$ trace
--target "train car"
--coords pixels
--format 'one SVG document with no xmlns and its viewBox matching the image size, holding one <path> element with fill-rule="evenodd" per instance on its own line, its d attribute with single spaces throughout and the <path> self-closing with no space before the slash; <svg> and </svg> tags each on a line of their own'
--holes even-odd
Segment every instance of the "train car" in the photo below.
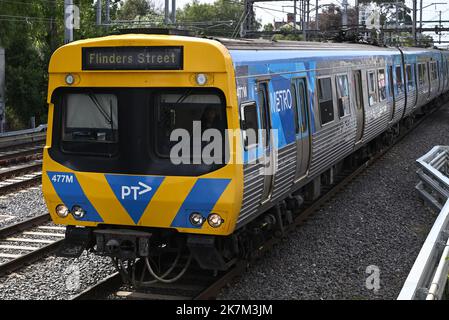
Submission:
<svg viewBox="0 0 449 320">
<path fill-rule="evenodd" d="M 164 282 L 177 280 L 192 262 L 204 269 L 225 270 L 239 259 L 245 258 L 268 237 L 281 233 L 304 201 L 318 198 L 323 185 L 331 185 L 338 173 L 368 157 L 383 143 L 389 143 L 423 105 L 447 92 L 444 73 L 448 65 L 448 56 L 436 50 L 387 48 L 366 45 L 254 40 L 209 39 L 168 35 L 146 35 L 132 34 L 77 41 L 59 48 L 50 59 L 48 96 L 49 110 L 47 138 L 43 159 L 43 193 L 53 221 L 68 226 L 61 256 L 77 257 L 86 249 L 111 257 L 118 268 L 126 275 L 126 269 L 140 259 L 154 278 Z M 172 254 L 173 263 L 166 272 L 156 273 L 151 258 Z M 182 270 L 175 276 L 168 275 L 182 261 Z M 420 83 L 422 73 L 427 81 Z"/>
</svg>

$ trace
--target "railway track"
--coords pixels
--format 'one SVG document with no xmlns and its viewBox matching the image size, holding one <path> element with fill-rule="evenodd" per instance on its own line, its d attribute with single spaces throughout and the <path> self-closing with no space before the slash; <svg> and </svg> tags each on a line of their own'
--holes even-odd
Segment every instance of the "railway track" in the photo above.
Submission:
<svg viewBox="0 0 449 320">
<path fill-rule="evenodd" d="M 0 195 L 6 194 L 15 190 L 23 188 L 40 183 L 41 179 L 41 174 L 42 160 L 35 160 L 28 163 L 23 164 L 4 168 L 0 170 Z"/>
<path fill-rule="evenodd" d="M 41 142 L 35 143 L 33 142 L 28 145 L 24 146 L 17 147 L 10 149 L 0 151 L 0 167 L 32 160 L 41 159 L 42 157 L 43 144 Z"/>
<path fill-rule="evenodd" d="M 231 282 L 237 277 L 244 273 L 247 267 L 253 260 L 250 261 L 242 260 L 229 270 L 214 276 L 198 276 L 198 274 L 204 274 L 205 270 L 189 272 L 177 282 L 172 284 L 165 284 L 157 282 L 143 289 L 131 290 L 123 289 L 123 285 L 120 273 L 115 273 L 105 279 L 97 284 L 88 288 L 71 299 L 78 300 L 115 298 L 122 299 L 157 300 L 184 300 L 188 299 L 197 300 L 203 300 L 214 299 L 219 294 L 220 290 Z M 281 236 L 272 238 L 265 243 L 253 256 L 259 257 L 279 243 L 285 234 L 294 231 L 295 228 L 305 223 L 309 217 L 315 213 L 329 201 L 343 191 L 347 185 L 357 178 L 361 176 L 361 173 L 380 159 L 395 145 L 415 129 L 429 116 L 439 108 L 435 109 L 417 119 L 412 127 L 401 134 L 394 142 L 394 143 L 378 152 L 376 156 L 356 168 L 350 172 L 347 171 L 336 177 L 336 183 L 332 186 L 318 199 L 311 203 L 307 203 L 299 210 L 300 212 L 292 224 L 288 225 Z"/>
<path fill-rule="evenodd" d="M 31 130 L 25 130 L 22 132 L 5 134 L 0 136 L 0 195 L 4 194 L 33 185 L 41 181 L 41 176 L 43 141 L 45 138 L 45 132 L 34 132 Z"/>
<path fill-rule="evenodd" d="M 51 216 L 47 213 L 32 218 L 0 229 L 0 276 L 14 271 L 26 265 L 34 262 L 40 259 L 44 256 L 54 251 L 63 240 L 65 232 L 65 227 L 48 225 Z"/>
</svg>

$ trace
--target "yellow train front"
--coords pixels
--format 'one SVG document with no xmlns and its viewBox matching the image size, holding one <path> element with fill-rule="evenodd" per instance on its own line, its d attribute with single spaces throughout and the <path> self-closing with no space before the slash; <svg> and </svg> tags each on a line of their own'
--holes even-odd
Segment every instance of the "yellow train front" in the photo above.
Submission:
<svg viewBox="0 0 449 320">
<path fill-rule="evenodd" d="M 241 156 L 232 145 L 240 144 L 239 135 L 232 135 L 225 129 L 239 129 L 239 124 L 234 70 L 229 52 L 216 41 L 165 35 L 121 35 L 75 42 L 59 48 L 52 56 L 49 68 L 48 101 L 49 105 L 48 132 L 43 161 L 43 192 L 53 222 L 67 226 L 66 241 L 59 254 L 75 258 L 85 249 L 90 249 L 101 255 L 111 256 L 118 266 L 123 266 L 123 261 L 133 262 L 138 258 L 145 258 L 166 253 L 179 261 L 178 256 L 189 256 L 188 261 L 196 261 L 205 269 L 225 269 L 232 261 L 224 252 L 232 252 L 232 241 L 217 242 L 216 237 L 230 235 L 234 231 L 242 200 L 243 190 Z M 204 143 L 201 139 L 206 129 L 224 139 L 221 149 L 210 152 L 213 161 L 204 155 Z"/>
</svg>

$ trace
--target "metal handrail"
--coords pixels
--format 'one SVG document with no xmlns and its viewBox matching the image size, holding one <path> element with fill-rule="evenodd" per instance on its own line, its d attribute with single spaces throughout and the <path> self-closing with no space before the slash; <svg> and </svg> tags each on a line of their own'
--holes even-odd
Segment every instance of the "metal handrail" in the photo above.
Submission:
<svg viewBox="0 0 449 320">
<path fill-rule="evenodd" d="M 27 135 L 41 132 L 45 132 L 47 130 L 47 126 L 46 124 L 42 124 L 35 128 L 22 130 L 6 132 L 4 133 L 0 133 L 0 139 L 4 137 L 8 137 L 17 136 Z"/>
<path fill-rule="evenodd" d="M 421 180 L 416 187 L 421 197 L 434 208 L 438 208 L 440 212 L 419 253 L 398 297 L 398 300 L 439 300 L 444 296 L 448 278 L 449 270 L 449 180 L 449 146 L 436 146 L 423 156 L 417 160 L 419 168 L 417 173 Z"/>
</svg>

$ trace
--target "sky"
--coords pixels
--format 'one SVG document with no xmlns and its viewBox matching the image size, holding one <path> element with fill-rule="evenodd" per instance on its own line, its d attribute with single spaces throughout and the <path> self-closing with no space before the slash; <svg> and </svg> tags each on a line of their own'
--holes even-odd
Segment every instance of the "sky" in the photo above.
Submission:
<svg viewBox="0 0 449 320">
<path fill-rule="evenodd" d="M 256 19 L 261 20 L 262 24 L 272 23 L 274 20 L 279 21 L 286 20 L 286 16 L 288 12 L 293 12 L 293 1 L 273 1 L 269 2 L 256 2 L 255 7 Z M 440 9 L 442 12 L 442 20 L 449 20 L 449 0 L 423 0 L 423 20 L 438 20 Z M 335 3 L 336 4 L 341 4 L 341 0 L 319 0 L 319 5 Z M 186 4 L 192 2 L 192 0 L 177 0 L 177 8 L 181 8 Z M 449 33 L 445 32 L 443 35 L 442 40 L 449 41 Z M 163 0 L 155 0 L 158 5 L 163 8 L 165 1 Z M 200 3 L 212 3 L 216 0 L 199 0 Z M 310 9 L 314 8 L 316 1 L 312 0 L 310 2 Z M 412 0 L 406 0 L 407 6 L 412 7 Z M 355 0 L 348 0 L 348 3 L 353 6 L 355 4 Z M 434 27 L 436 23 L 423 25 L 429 27 Z M 430 33 L 436 40 L 438 37 L 434 32 Z M 315 10 L 312 10 L 311 16 L 315 15 Z M 449 26 L 449 23 L 443 23 L 443 26 Z M 442 3 L 437 5 L 430 5 L 433 3 Z M 418 13 L 418 20 L 419 18 L 419 11 Z"/>
</svg>

